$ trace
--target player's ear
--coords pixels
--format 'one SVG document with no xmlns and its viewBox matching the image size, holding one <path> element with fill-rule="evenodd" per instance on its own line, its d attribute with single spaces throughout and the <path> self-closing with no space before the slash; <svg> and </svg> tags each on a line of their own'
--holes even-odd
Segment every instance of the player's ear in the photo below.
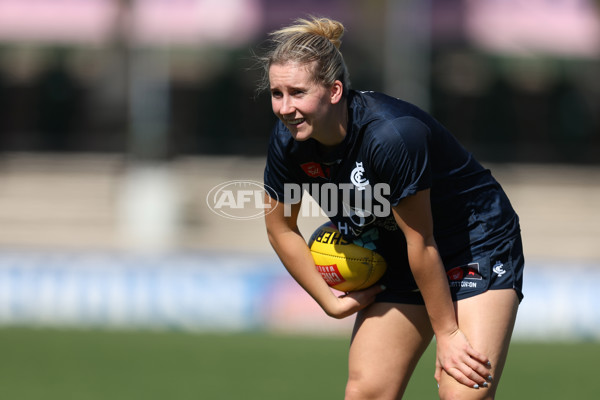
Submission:
<svg viewBox="0 0 600 400">
<path fill-rule="evenodd" d="M 342 82 L 338 80 L 336 80 L 333 84 L 330 89 L 331 103 L 333 104 L 337 104 L 341 99 L 343 95 L 343 91 L 344 87 Z"/>
</svg>

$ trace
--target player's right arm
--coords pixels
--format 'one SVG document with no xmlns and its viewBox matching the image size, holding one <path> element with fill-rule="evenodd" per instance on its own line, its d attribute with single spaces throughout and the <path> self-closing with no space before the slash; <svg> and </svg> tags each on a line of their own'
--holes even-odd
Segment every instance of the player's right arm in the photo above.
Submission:
<svg viewBox="0 0 600 400">
<path fill-rule="evenodd" d="M 375 297 L 381 290 L 377 285 L 371 288 L 361 291 L 353 292 L 343 296 L 337 297 L 329 287 L 316 268 L 310 250 L 297 225 L 297 218 L 301 207 L 301 203 L 290 205 L 290 215 L 285 215 L 283 204 L 265 194 L 265 203 L 269 208 L 270 212 L 265 214 L 265 220 L 268 238 L 273 248 L 289 273 L 308 294 L 318 303 L 327 315 L 336 318 L 343 318 L 352 314 L 372 303 Z"/>
</svg>

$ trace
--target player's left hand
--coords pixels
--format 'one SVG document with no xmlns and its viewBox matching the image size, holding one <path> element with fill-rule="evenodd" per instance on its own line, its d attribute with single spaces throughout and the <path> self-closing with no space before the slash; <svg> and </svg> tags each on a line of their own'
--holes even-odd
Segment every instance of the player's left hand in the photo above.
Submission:
<svg viewBox="0 0 600 400">
<path fill-rule="evenodd" d="M 436 337 L 437 343 L 436 366 L 435 378 L 439 385 L 442 375 L 442 370 L 459 382 L 469 387 L 476 388 L 488 387 L 491 381 L 491 364 L 486 356 L 472 348 L 463 332 L 458 329 L 456 331 L 441 337 Z"/>
</svg>

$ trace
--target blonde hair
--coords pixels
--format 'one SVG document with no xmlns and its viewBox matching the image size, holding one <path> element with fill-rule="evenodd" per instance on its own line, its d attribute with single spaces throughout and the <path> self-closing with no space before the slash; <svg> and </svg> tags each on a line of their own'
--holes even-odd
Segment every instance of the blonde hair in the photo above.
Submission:
<svg viewBox="0 0 600 400">
<path fill-rule="evenodd" d="M 264 72 L 257 88 L 261 91 L 269 88 L 269 70 L 271 65 L 291 63 L 308 64 L 315 63 L 312 73 L 315 82 L 330 86 L 337 80 L 342 82 L 345 96 L 348 92 L 350 84 L 348 71 L 342 55 L 339 49 L 341 45 L 341 39 L 344 33 L 344 27 L 342 23 L 328 18 L 311 17 L 307 19 L 297 19 L 294 24 L 270 33 L 270 46 L 265 55 L 257 57 L 259 64 Z"/>
</svg>

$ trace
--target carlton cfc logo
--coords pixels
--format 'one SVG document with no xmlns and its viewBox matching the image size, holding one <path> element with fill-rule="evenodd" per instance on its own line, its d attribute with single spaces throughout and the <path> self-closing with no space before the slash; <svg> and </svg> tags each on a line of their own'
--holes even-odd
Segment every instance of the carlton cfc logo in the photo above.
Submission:
<svg viewBox="0 0 600 400">
<path fill-rule="evenodd" d="M 356 162 L 356 167 L 352 170 L 351 175 L 351 181 L 357 188 L 360 191 L 365 189 L 365 186 L 369 185 L 369 180 L 363 178 L 363 172 L 364 174 L 365 170 L 363 167 L 363 163 L 361 162 Z"/>
</svg>

